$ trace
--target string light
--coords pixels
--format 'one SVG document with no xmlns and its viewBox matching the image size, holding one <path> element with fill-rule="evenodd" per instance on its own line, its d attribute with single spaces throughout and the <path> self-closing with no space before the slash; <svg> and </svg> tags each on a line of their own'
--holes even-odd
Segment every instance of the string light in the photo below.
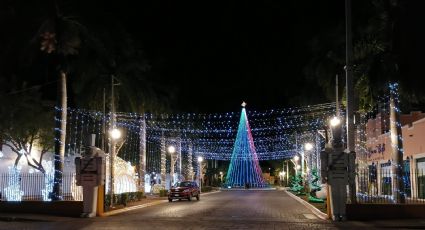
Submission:
<svg viewBox="0 0 425 230">
<path fill-rule="evenodd" d="M 230 164 L 226 178 L 226 186 L 235 187 L 241 187 L 247 185 L 254 187 L 263 187 L 266 185 L 262 175 L 261 169 L 259 165 L 258 158 L 256 152 L 252 135 L 249 124 L 248 119 L 245 108 L 243 106 L 240 119 L 239 126 L 236 138 Z"/>
</svg>

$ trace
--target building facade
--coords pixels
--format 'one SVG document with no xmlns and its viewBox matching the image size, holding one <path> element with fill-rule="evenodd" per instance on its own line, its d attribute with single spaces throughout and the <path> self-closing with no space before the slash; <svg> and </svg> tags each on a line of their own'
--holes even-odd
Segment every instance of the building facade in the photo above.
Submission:
<svg viewBox="0 0 425 230">
<path fill-rule="evenodd" d="M 404 114 L 400 116 L 400 121 L 402 126 L 403 152 L 403 179 L 405 186 L 405 190 L 407 197 L 425 199 L 425 113 L 419 112 L 412 112 L 409 114 Z M 368 190 L 375 190 L 376 195 L 391 195 L 392 190 L 391 173 L 391 165 L 394 164 L 394 159 L 392 159 L 392 154 L 389 117 L 378 113 L 375 119 L 369 119 L 366 125 L 366 140 L 368 172 Z"/>
</svg>

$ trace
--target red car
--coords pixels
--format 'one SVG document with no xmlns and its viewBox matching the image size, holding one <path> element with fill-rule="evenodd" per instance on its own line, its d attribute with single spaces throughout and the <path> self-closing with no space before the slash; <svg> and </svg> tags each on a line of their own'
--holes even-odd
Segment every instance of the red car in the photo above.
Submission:
<svg viewBox="0 0 425 230">
<path fill-rule="evenodd" d="M 182 182 L 178 182 L 171 188 L 169 192 L 168 197 L 169 202 L 172 202 L 173 199 L 180 199 L 178 200 L 184 199 L 188 199 L 190 202 L 193 196 L 198 200 L 200 199 L 200 191 L 198 186 L 196 182 L 190 181 L 184 181 Z"/>
</svg>

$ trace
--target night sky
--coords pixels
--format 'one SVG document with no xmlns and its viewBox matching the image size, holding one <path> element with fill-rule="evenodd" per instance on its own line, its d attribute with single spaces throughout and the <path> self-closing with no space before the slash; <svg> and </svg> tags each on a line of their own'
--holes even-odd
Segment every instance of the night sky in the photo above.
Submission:
<svg viewBox="0 0 425 230">
<path fill-rule="evenodd" d="M 327 1 L 267 1 L 242 3 L 237 1 L 221 3 L 203 2 L 152 1 L 129 9 L 128 5 L 123 7 L 128 12 L 129 28 L 142 42 L 154 70 L 165 76 L 178 91 L 179 110 L 194 111 L 238 111 L 241 100 L 246 100 L 250 109 L 258 109 L 286 107 L 303 103 L 318 103 L 329 102 L 329 98 L 318 87 L 314 81 L 304 79 L 303 69 L 312 56 L 312 39 L 319 34 L 325 34 L 331 28 L 344 25 L 344 1 L 337 0 Z M 420 67 L 425 64 L 422 54 L 425 50 L 425 16 L 419 11 L 425 7 L 424 1 L 405 1 L 399 27 L 395 38 L 402 61 L 402 74 L 414 79 L 424 78 Z M 364 22 L 364 15 L 367 10 L 353 3 L 353 25 Z M 344 72 L 341 67 L 340 78 L 344 82 Z M 343 26 L 340 31 L 344 33 Z"/>
<path fill-rule="evenodd" d="M 238 111 L 243 100 L 247 102 L 249 109 L 260 109 L 277 108 L 330 102 L 333 96 L 318 86 L 316 80 L 305 76 L 305 68 L 314 54 L 314 49 L 325 46 L 319 42 L 313 45 L 315 39 L 334 33 L 344 34 L 344 0 L 313 1 L 301 0 L 244 2 L 238 1 L 209 2 L 203 1 L 132 1 L 124 0 L 111 2 L 96 0 L 90 1 L 76 0 L 63 3 L 64 8 L 71 8 L 74 15 L 91 15 L 100 26 L 108 17 L 119 21 L 123 29 L 132 35 L 136 42 L 143 50 L 152 73 L 173 91 L 175 99 L 172 110 L 187 112 L 211 112 Z M 425 64 L 423 56 L 425 52 L 425 15 L 422 11 L 425 7 L 425 1 L 415 0 L 403 0 L 403 8 L 394 39 L 400 56 L 401 76 L 414 80 L 407 81 L 413 87 L 421 86 L 415 79 L 425 84 L 422 68 Z M 370 9 L 366 7 L 370 2 L 353 0 L 353 26 L 368 23 L 365 18 Z M 38 12 L 32 12 L 30 5 L 25 8 L 26 3 L 20 2 L 21 15 L 33 14 L 35 19 Z M 341 63 L 339 74 L 343 86 L 344 76 L 343 65 Z M 14 31 L 19 29 L 7 22 L 2 25 Z M 35 28 L 31 28 L 25 33 L 30 34 L 35 32 Z M 19 27 L 25 29 L 25 21 L 21 21 Z M 329 73 L 329 79 L 335 79 L 335 73 Z M 55 96 L 55 86 L 51 85 L 52 95 Z M 344 57 L 343 45 L 339 57 Z M 31 20 L 31 16 L 24 19 Z M 331 39 L 328 44 L 333 44 Z"/>
<path fill-rule="evenodd" d="M 237 111 L 242 100 L 246 100 L 250 109 L 261 109 L 287 106 L 291 95 L 300 95 L 296 88 L 300 85 L 315 87 L 301 78 L 303 67 L 308 60 L 309 47 L 308 42 L 321 28 L 321 24 L 327 25 L 340 22 L 344 18 L 342 1 L 329 1 L 326 5 L 314 3 L 267 1 L 252 3 L 230 2 L 222 4 L 202 3 L 197 4 L 171 1 L 143 5 L 139 13 L 132 12 L 135 21 L 140 21 L 140 29 L 134 31 L 142 40 L 154 68 L 156 68 L 179 88 L 179 99 L 182 109 L 208 111 Z M 327 101 L 319 94 L 319 98 L 311 101 L 320 102 Z"/>
</svg>

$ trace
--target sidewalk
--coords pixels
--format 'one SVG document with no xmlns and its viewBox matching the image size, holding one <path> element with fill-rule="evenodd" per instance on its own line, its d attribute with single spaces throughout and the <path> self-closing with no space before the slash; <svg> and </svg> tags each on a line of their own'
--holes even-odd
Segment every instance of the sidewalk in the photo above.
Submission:
<svg viewBox="0 0 425 230">
<path fill-rule="evenodd" d="M 64 222 L 81 219 L 85 219 L 78 217 L 69 217 L 50 215 L 46 214 L 24 213 L 8 213 L 0 212 L 0 223 L 3 222 Z M 111 216 L 130 211 L 164 203 L 168 202 L 168 197 L 159 197 L 159 195 L 154 195 L 146 194 L 146 198 L 136 202 L 129 203 L 126 207 L 118 206 L 116 208 L 101 215 L 100 218 Z M 216 193 L 221 191 L 213 191 L 209 192 L 205 192 L 201 195 L 203 196 Z"/>
<path fill-rule="evenodd" d="M 101 217 L 105 217 L 114 215 L 130 211 L 155 205 L 162 203 L 168 202 L 168 198 L 166 197 L 159 197 L 159 195 L 154 195 L 146 194 L 146 198 L 136 202 L 129 203 L 127 206 L 118 208 L 110 210 L 110 211 L 104 213 Z"/>
<path fill-rule="evenodd" d="M 80 219 L 82 218 L 76 217 L 69 217 L 50 215 L 46 214 L 26 213 L 10 213 L 0 212 L 0 222 L 32 222 L 36 221 L 37 222 L 55 222 L 68 221 L 73 220 Z M 101 217 L 105 217 L 125 212 L 154 205 L 162 203 L 167 201 L 167 197 L 159 197 L 159 195 L 153 195 L 147 194 L 145 198 L 139 201 L 134 202 L 130 203 L 125 207 L 121 205 L 116 206 L 113 210 L 104 213 Z"/>
<path fill-rule="evenodd" d="M 355 221 L 333 222 L 327 218 L 328 216 L 309 203 L 287 191 L 286 191 L 285 187 L 277 190 L 282 190 L 290 196 L 302 204 L 315 214 L 318 218 L 331 222 L 336 226 L 340 228 L 348 227 L 365 228 L 365 229 L 370 228 L 387 229 L 385 228 L 396 229 L 425 229 L 425 219 L 397 219 L 383 220 L 361 221 Z"/>
</svg>

